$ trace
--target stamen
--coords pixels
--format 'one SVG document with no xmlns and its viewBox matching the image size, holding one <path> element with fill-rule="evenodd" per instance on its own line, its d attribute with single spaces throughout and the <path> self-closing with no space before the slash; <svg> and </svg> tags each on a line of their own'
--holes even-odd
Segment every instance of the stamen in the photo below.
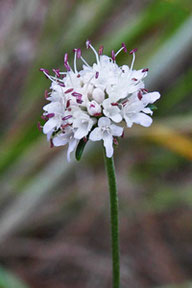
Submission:
<svg viewBox="0 0 192 288">
<path fill-rule="evenodd" d="M 134 81 L 138 81 L 138 79 L 134 78 L 130 79 Z"/>
<path fill-rule="evenodd" d="M 37 127 L 40 132 L 42 128 L 42 127 L 39 121 L 37 124 Z"/>
<path fill-rule="evenodd" d="M 83 137 L 83 140 L 86 144 L 87 140 L 87 137 Z"/>
<path fill-rule="evenodd" d="M 115 53 L 113 49 L 111 53 L 112 57 L 112 60 L 115 61 Z"/>
<path fill-rule="evenodd" d="M 43 115 L 42 114 L 41 119 L 42 119 L 46 121 L 49 119 L 45 116 Z"/>
<path fill-rule="evenodd" d="M 67 70 L 68 71 L 72 70 L 71 69 L 68 63 L 64 63 L 64 65 Z"/>
<path fill-rule="evenodd" d="M 75 53 L 74 56 L 74 70 L 77 75 L 77 68 L 76 64 L 77 52 L 76 54 L 77 50 L 78 49 L 73 49 L 74 53 Z"/>
<path fill-rule="evenodd" d="M 99 64 L 99 59 L 98 54 L 94 47 L 91 45 L 91 41 L 89 39 L 88 41 L 87 39 L 86 44 L 87 49 L 91 48 L 94 53 L 96 57 L 97 64 Z"/>
<path fill-rule="evenodd" d="M 91 103 L 90 108 L 95 108 L 95 106 L 96 105 L 92 104 Z"/>
<path fill-rule="evenodd" d="M 150 69 L 146 68 L 142 70 L 143 73 L 146 72 L 150 71 L 148 70 Z"/>
<path fill-rule="evenodd" d="M 99 72 L 97 71 L 95 75 L 96 80 L 99 76 Z"/>
<path fill-rule="evenodd" d="M 140 100 L 144 97 L 143 96 L 141 92 L 140 90 L 137 95 L 139 100 Z"/>
<path fill-rule="evenodd" d="M 99 48 L 99 55 L 102 55 L 103 53 L 104 46 L 102 44 Z"/>
<path fill-rule="evenodd" d="M 77 92 L 73 92 L 71 95 L 75 97 L 82 97 L 82 94 L 81 94 Z"/>
<path fill-rule="evenodd" d="M 78 99 L 75 101 L 79 104 L 82 104 L 83 102 L 83 100 L 79 99 Z"/>
<path fill-rule="evenodd" d="M 92 116 L 97 117 L 103 116 L 102 115 L 102 113 L 96 113 Z"/>
<path fill-rule="evenodd" d="M 65 84 L 62 82 L 58 82 L 59 86 L 64 87 L 65 87 Z"/>
<path fill-rule="evenodd" d="M 122 43 L 122 47 L 125 53 L 127 53 L 127 48 L 124 42 Z"/>
<path fill-rule="evenodd" d="M 54 140 L 50 139 L 50 148 L 53 148 L 54 146 L 53 141 Z"/>
<path fill-rule="evenodd" d="M 136 48 L 132 50 L 131 50 L 129 54 L 132 55 L 133 55 L 133 57 L 131 65 L 130 70 L 132 70 L 134 65 L 135 59 L 135 53 L 137 50 L 137 48 Z"/>
<path fill-rule="evenodd" d="M 71 88 L 69 89 L 64 92 L 65 94 L 69 93 L 73 91 L 73 88 Z"/>
<path fill-rule="evenodd" d="M 38 69 L 42 72 L 49 74 L 49 70 L 42 68 Z"/>
<path fill-rule="evenodd" d="M 90 67 L 90 66 L 82 56 L 80 58 L 84 64 L 88 67 Z"/>
<path fill-rule="evenodd" d="M 67 64 L 68 60 L 68 53 L 65 53 L 64 58 L 64 63 Z"/>
<path fill-rule="evenodd" d="M 113 139 L 113 143 L 116 145 L 118 145 L 119 144 L 117 138 L 114 137 Z"/>
<path fill-rule="evenodd" d="M 58 77 L 62 76 L 60 74 L 60 69 L 52 69 L 54 73 L 55 73 L 57 77 Z"/>
<path fill-rule="evenodd" d="M 55 115 L 55 113 L 49 113 L 45 116 L 48 118 L 53 118 Z"/>
<path fill-rule="evenodd" d="M 78 59 L 81 58 L 81 53 L 82 55 L 81 50 L 79 47 L 77 50 L 77 57 Z"/>
<path fill-rule="evenodd" d="M 138 49 L 136 48 L 132 50 L 128 53 L 131 55 L 137 52 Z"/>
<path fill-rule="evenodd" d="M 69 119 L 73 116 L 72 115 L 68 115 L 62 118 L 63 121 L 64 119 L 64 121 Z"/>
<path fill-rule="evenodd" d="M 118 103 L 111 103 L 112 106 L 118 106 Z"/>
<path fill-rule="evenodd" d="M 92 41 L 88 40 L 86 42 L 86 48 L 89 49 L 90 47 L 91 42 Z"/>
<path fill-rule="evenodd" d="M 45 99 L 49 98 L 48 97 L 48 92 L 49 91 L 45 90 L 44 95 Z"/>
<path fill-rule="evenodd" d="M 68 101 L 67 99 L 66 108 L 69 108 L 71 99 L 69 99 Z"/>
</svg>

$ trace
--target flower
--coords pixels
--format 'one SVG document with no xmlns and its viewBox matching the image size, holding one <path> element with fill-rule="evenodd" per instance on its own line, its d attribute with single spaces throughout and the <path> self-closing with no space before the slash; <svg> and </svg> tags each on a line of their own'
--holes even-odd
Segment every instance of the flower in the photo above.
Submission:
<svg viewBox="0 0 192 288">
<path fill-rule="evenodd" d="M 89 138 L 92 141 L 96 141 L 103 140 L 105 149 L 106 151 L 106 156 L 110 158 L 112 157 L 113 153 L 113 136 L 119 137 L 121 136 L 123 132 L 123 128 L 116 125 L 112 123 L 110 119 L 106 117 L 101 117 L 98 121 L 98 127 L 97 127 L 90 133 Z"/>
<path fill-rule="evenodd" d="M 127 48 L 123 42 L 122 47 L 115 53 L 113 49 L 110 57 L 103 54 L 103 46 L 100 46 L 98 53 L 88 40 L 86 43 L 87 49 L 92 49 L 96 57 L 96 61 L 91 67 L 82 56 L 81 49 L 74 49 L 74 65 L 73 70 L 68 61 L 68 53 L 64 54 L 64 66 L 67 71 L 62 73 L 59 69 L 53 69 L 55 76 L 51 76 L 48 70 L 42 68 L 40 69 L 51 82 L 50 92 L 45 91 L 45 99 L 51 102 L 43 107 L 44 112 L 42 118 L 46 121 L 42 128 L 44 133 L 53 146 L 62 146 L 68 144 L 67 160 L 70 160 L 70 154 L 77 149 L 82 142 L 102 140 L 105 148 L 107 157 L 112 157 L 114 152 L 113 144 L 117 142 L 117 137 L 122 136 L 124 128 L 123 123 L 129 128 L 135 123 L 147 127 L 151 125 L 153 112 L 150 105 L 160 98 L 159 92 L 149 92 L 145 89 L 144 80 L 148 73 L 148 69 L 135 70 L 134 67 L 136 49 L 130 51 L 132 58 L 131 65 L 118 66 L 116 62 L 117 55 L 123 50 L 127 54 Z M 76 63 L 79 58 L 83 63 L 82 69 L 78 72 Z"/>
</svg>

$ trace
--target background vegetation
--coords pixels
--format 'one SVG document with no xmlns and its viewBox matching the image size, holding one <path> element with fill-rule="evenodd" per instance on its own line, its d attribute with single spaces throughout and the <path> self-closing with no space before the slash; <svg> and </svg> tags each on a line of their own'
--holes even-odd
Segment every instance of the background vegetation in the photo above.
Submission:
<svg viewBox="0 0 192 288">
<path fill-rule="evenodd" d="M 108 194 L 100 145 L 88 144 L 82 162 L 66 163 L 66 150 L 57 148 L 50 149 L 45 137 L 36 129 L 44 103 L 44 89 L 48 88 L 51 83 L 37 70 L 41 67 L 49 69 L 62 67 L 64 53 L 68 52 L 72 59 L 74 47 L 80 47 L 89 61 L 93 61 L 92 54 L 84 49 L 86 40 L 91 39 L 94 46 L 104 45 L 106 53 L 119 48 L 124 41 L 130 50 L 137 47 L 136 68 L 149 67 L 149 75 L 146 82 L 147 89 L 160 91 L 162 96 L 154 116 L 154 124 L 148 129 L 135 126 L 126 130 L 125 137 L 121 142 L 115 156 L 118 179 L 120 203 L 120 220 L 122 288 L 147 288 L 154 287 L 185 288 L 192 287 L 192 217 L 192 137 L 191 132 L 192 114 L 191 110 L 192 98 L 192 0 L 96 0 L 58 0 L 54 1 L 42 0 L 1 0 L 0 21 L 0 75 L 1 102 L 0 109 L 1 120 L 0 163 L 1 179 L 0 204 L 0 288 L 83 288 L 111 287 L 111 261 L 110 254 Z M 118 56 L 118 64 L 130 64 L 131 58 L 123 53 Z"/>
</svg>

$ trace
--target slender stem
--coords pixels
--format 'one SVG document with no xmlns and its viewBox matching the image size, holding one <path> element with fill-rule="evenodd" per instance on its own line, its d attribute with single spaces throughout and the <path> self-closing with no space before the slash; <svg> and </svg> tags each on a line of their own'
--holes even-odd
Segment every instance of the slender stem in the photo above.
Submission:
<svg viewBox="0 0 192 288">
<path fill-rule="evenodd" d="M 108 180 L 110 195 L 110 202 L 111 222 L 111 234 L 112 254 L 113 274 L 113 288 L 119 288 L 120 286 L 120 271 L 119 250 L 119 231 L 118 210 L 118 198 L 116 182 L 115 170 L 113 157 L 111 158 L 107 158 L 104 151 L 105 164 Z"/>
</svg>

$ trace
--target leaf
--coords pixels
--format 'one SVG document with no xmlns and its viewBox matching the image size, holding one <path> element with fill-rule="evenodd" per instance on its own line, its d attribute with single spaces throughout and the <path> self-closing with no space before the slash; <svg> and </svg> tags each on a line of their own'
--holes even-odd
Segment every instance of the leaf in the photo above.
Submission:
<svg viewBox="0 0 192 288">
<path fill-rule="evenodd" d="M 153 111 L 157 110 L 158 109 L 156 105 L 152 104 L 149 104 L 147 107 L 151 109 Z"/>
<path fill-rule="evenodd" d="M 86 144 L 88 142 L 84 139 L 85 138 L 81 139 L 77 147 L 76 152 L 76 157 L 77 161 L 80 161 L 81 158 Z"/>
</svg>

